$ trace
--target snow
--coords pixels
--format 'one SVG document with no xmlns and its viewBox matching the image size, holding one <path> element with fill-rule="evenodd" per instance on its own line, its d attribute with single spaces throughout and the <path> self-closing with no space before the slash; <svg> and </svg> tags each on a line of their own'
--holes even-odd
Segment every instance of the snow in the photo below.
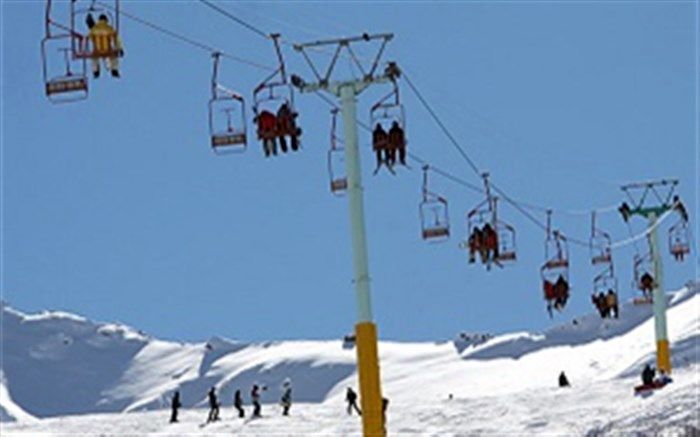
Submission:
<svg viewBox="0 0 700 437">
<path fill-rule="evenodd" d="M 158 340 L 123 325 L 101 324 L 63 313 L 43 313 L 36 317 L 2 306 L 3 383 L 0 392 L 4 435 L 37 434 L 129 434 L 208 435 L 219 432 L 250 435 L 352 435 L 360 432 L 360 421 L 344 414 L 344 391 L 349 386 L 357 387 L 354 350 L 340 340 L 245 343 L 214 336 L 205 343 L 182 343 Z M 669 296 L 668 326 L 673 354 L 673 383 L 646 398 L 632 396 L 642 365 L 655 360 L 651 307 L 625 303 L 620 307 L 621 319 L 601 320 L 597 314 L 587 314 L 539 333 L 515 333 L 495 336 L 479 333 L 462 333 L 452 342 L 432 343 L 380 342 L 380 356 L 384 394 L 390 399 L 388 427 L 391 433 L 419 433 L 423 435 L 498 434 L 524 435 L 532 433 L 594 435 L 643 432 L 673 435 L 700 427 L 700 360 L 700 288 L 695 283 Z M 246 402 L 253 382 L 266 386 L 262 419 L 248 422 L 235 418 L 232 407 L 233 391 L 241 388 Z M 206 391 L 215 385 L 223 405 L 222 422 L 199 428 L 206 416 Z M 284 378 L 290 378 L 294 385 L 292 415 L 282 418 L 277 403 Z M 183 405 L 180 424 L 167 424 L 169 398 L 179 388 Z M 564 369 L 573 387 L 564 390 L 556 387 L 557 375 Z"/>
</svg>

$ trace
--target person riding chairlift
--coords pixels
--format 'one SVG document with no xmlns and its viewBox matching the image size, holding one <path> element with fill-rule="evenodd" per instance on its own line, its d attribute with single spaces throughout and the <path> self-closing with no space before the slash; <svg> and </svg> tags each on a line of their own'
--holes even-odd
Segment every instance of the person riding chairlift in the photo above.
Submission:
<svg viewBox="0 0 700 437">
<path fill-rule="evenodd" d="M 257 124 L 258 127 L 257 132 L 258 138 L 262 140 L 265 157 L 269 157 L 271 155 L 277 155 L 276 141 L 277 121 L 277 117 L 269 111 L 263 110 L 254 120 Z"/>
<path fill-rule="evenodd" d="M 560 310 L 564 308 L 568 299 L 568 295 L 569 287 L 568 282 L 564 279 L 563 275 L 559 275 L 558 279 L 554 284 L 552 288 L 553 293 L 555 298 L 554 301 L 554 309 Z"/>
<path fill-rule="evenodd" d="M 376 156 L 376 164 L 377 162 L 375 173 L 381 166 L 383 162 L 389 165 L 389 152 L 388 148 L 389 144 L 389 140 L 388 135 L 380 123 L 377 123 L 373 132 L 372 146 Z"/>
<path fill-rule="evenodd" d="M 477 226 L 475 226 L 468 240 L 469 256 L 469 262 L 470 264 L 475 262 L 475 255 L 477 252 L 482 253 L 483 241 L 483 233 L 481 229 Z"/>
<path fill-rule="evenodd" d="M 398 151 L 399 162 L 405 166 L 406 164 L 406 148 L 404 132 L 397 121 L 394 120 L 388 134 L 389 140 L 389 150 L 391 154 L 390 159 L 392 167 L 396 161 L 396 152 Z"/>
<path fill-rule="evenodd" d="M 291 140 L 291 147 L 293 151 L 298 150 L 299 146 L 298 136 L 299 130 L 296 124 L 295 120 L 298 114 L 292 111 L 288 104 L 285 102 L 279 107 L 277 114 L 277 134 L 279 138 L 281 151 L 285 153 L 287 152 L 287 145 L 285 135 L 289 135 Z"/>
<path fill-rule="evenodd" d="M 86 16 L 86 24 L 88 28 L 88 38 L 92 46 L 92 50 L 91 54 L 93 77 L 98 78 L 100 74 L 100 60 L 103 59 L 112 76 L 116 78 L 120 78 L 118 58 L 123 56 L 124 53 L 121 40 L 115 29 L 108 23 L 108 17 L 104 14 L 100 14 L 96 23 L 91 13 Z"/>
<path fill-rule="evenodd" d="M 491 261 L 495 261 L 498 257 L 498 238 L 496 233 L 490 223 L 486 223 L 483 228 L 483 236 L 485 256 L 486 260 Z"/>
<path fill-rule="evenodd" d="M 641 276 L 640 281 L 640 289 L 646 294 L 651 294 L 653 290 L 654 286 L 654 280 L 652 276 L 647 272 L 646 272 Z"/>
</svg>

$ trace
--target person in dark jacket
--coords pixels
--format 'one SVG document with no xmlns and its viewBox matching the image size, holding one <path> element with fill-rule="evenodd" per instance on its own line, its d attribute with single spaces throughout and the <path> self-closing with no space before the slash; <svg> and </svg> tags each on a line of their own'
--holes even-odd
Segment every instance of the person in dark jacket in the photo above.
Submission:
<svg viewBox="0 0 700 437">
<path fill-rule="evenodd" d="M 358 415 L 361 415 L 361 411 L 357 404 L 357 395 L 352 388 L 348 387 L 346 394 L 346 401 L 348 404 L 347 409 L 347 413 L 351 415 L 354 408 Z"/>
<path fill-rule="evenodd" d="M 289 410 L 291 406 L 292 402 L 292 390 L 291 381 L 288 379 L 284 381 L 282 388 L 282 394 L 280 400 L 280 405 L 282 406 L 283 410 L 282 414 L 285 416 L 289 416 Z"/>
<path fill-rule="evenodd" d="M 568 387 L 571 385 L 570 384 L 567 377 L 566 376 L 564 371 L 562 371 L 559 376 L 558 381 L 559 387 Z"/>
<path fill-rule="evenodd" d="M 390 160 L 390 165 L 393 166 L 396 160 L 396 153 L 398 152 L 399 161 L 402 165 L 406 165 L 406 146 L 404 132 L 397 121 L 394 121 L 388 133 L 389 141 L 389 149 L 391 153 Z"/>
<path fill-rule="evenodd" d="M 234 406 L 238 413 L 238 417 L 240 418 L 244 418 L 245 416 L 245 411 L 243 408 L 243 402 L 240 389 L 235 390 L 234 401 Z"/>
<path fill-rule="evenodd" d="M 654 369 L 648 364 L 646 364 L 642 372 L 641 377 L 644 385 L 652 385 L 655 377 L 655 369 Z"/>
<path fill-rule="evenodd" d="M 253 406 L 254 406 L 253 417 L 261 417 L 260 391 L 261 391 L 260 387 L 256 384 L 254 384 L 251 391 L 251 398 Z"/>
<path fill-rule="evenodd" d="M 208 391 L 208 400 L 210 409 L 209 414 L 207 419 L 207 423 L 217 421 L 219 420 L 219 405 L 214 386 Z"/>
<path fill-rule="evenodd" d="M 383 163 L 389 163 L 388 149 L 389 145 L 388 140 L 388 135 L 380 123 L 377 123 L 373 132 L 372 139 L 373 137 L 373 150 L 375 151 L 376 159 L 376 167 L 375 174 L 377 172 Z"/>
<path fill-rule="evenodd" d="M 181 406 L 180 397 L 179 391 L 175 391 L 171 403 L 171 414 L 170 423 L 177 423 L 178 421 L 178 410 Z"/>
</svg>

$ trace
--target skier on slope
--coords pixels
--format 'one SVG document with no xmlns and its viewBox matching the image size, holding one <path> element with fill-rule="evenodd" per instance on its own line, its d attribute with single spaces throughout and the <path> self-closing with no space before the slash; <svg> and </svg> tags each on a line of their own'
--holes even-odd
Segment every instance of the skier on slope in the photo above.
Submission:
<svg viewBox="0 0 700 437">
<path fill-rule="evenodd" d="M 254 406 L 253 417 L 261 417 L 260 391 L 265 389 L 265 387 L 261 387 L 256 384 L 254 384 L 251 391 L 251 398 L 253 406 Z"/>
<path fill-rule="evenodd" d="M 559 387 L 568 387 L 571 385 L 570 384 L 567 377 L 566 376 L 564 371 L 562 371 L 559 376 L 558 381 Z"/>
<path fill-rule="evenodd" d="M 347 409 L 347 413 L 351 416 L 353 408 L 356 411 L 358 415 L 361 415 L 361 411 L 357 405 L 357 395 L 352 388 L 348 387 L 346 393 L 346 397 L 345 399 L 348 404 Z"/>
<path fill-rule="evenodd" d="M 181 406 L 180 397 L 179 391 L 176 390 L 173 396 L 171 403 L 171 414 L 170 423 L 174 423 L 178 422 L 178 410 Z"/>
<path fill-rule="evenodd" d="M 242 406 L 243 406 L 243 402 L 240 389 L 235 390 L 234 401 L 234 408 L 237 410 L 239 419 L 240 418 L 244 418 L 245 416 L 245 411 Z"/>
<path fill-rule="evenodd" d="M 654 380 L 655 374 L 655 369 L 654 369 L 648 364 L 646 364 L 641 374 L 641 377 L 644 385 L 647 386 L 652 385 Z"/>
<path fill-rule="evenodd" d="M 289 410 L 291 406 L 292 402 L 292 389 L 291 380 L 288 378 L 286 378 L 282 386 L 282 395 L 280 400 L 280 404 L 283 409 L 283 416 L 289 416 Z"/>
<path fill-rule="evenodd" d="M 207 423 L 214 422 L 219 420 L 219 405 L 214 386 L 208 391 L 208 400 L 210 409 L 209 414 L 207 419 Z"/>
</svg>

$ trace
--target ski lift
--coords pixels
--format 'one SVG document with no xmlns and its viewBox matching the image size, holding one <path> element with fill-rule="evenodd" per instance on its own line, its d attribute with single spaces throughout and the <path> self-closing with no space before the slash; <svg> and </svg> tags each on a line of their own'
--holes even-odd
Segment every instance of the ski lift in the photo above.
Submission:
<svg viewBox="0 0 700 437">
<path fill-rule="evenodd" d="M 652 298 L 653 290 L 656 286 L 654 276 L 653 278 L 654 268 L 652 252 L 650 250 L 643 254 L 635 254 L 633 261 L 633 268 L 634 280 L 633 287 L 642 292 L 642 296 L 634 299 L 634 304 L 648 304 L 652 303 Z"/>
<path fill-rule="evenodd" d="M 88 82 L 84 60 L 73 60 L 71 54 L 71 46 L 73 39 L 70 28 L 55 21 L 51 17 L 52 0 L 47 0 L 45 15 L 45 36 L 41 43 L 42 69 L 46 95 L 52 103 L 62 103 L 82 100 L 88 98 Z"/>
<path fill-rule="evenodd" d="M 208 104 L 209 130 L 211 145 L 215 153 L 228 152 L 240 152 L 245 151 L 247 142 L 245 108 L 245 101 L 241 95 L 221 85 L 218 80 L 220 53 L 213 53 L 213 69 L 211 81 L 211 97 Z M 234 116 L 237 123 L 234 123 Z"/>
<path fill-rule="evenodd" d="M 107 3 L 98 2 L 94 0 L 85 1 L 81 0 L 70 0 L 70 30 L 73 37 L 72 42 L 72 54 L 75 59 L 93 59 L 98 60 L 104 58 L 117 58 L 123 55 L 122 51 L 118 49 L 117 45 L 108 41 L 105 46 L 111 48 L 108 50 L 100 50 L 96 47 L 93 47 L 88 36 L 90 30 L 89 21 L 104 15 L 110 25 L 114 30 L 118 39 L 120 28 L 120 0 L 105 0 Z"/>
<path fill-rule="evenodd" d="M 428 176 L 429 166 L 425 165 L 423 168 L 423 176 L 422 199 L 419 207 L 421 222 L 421 235 L 424 240 L 438 242 L 447 240 L 450 234 L 449 227 L 449 217 L 447 200 L 441 196 L 431 192 L 428 188 Z"/>
<path fill-rule="evenodd" d="M 594 277 L 593 284 L 593 292 L 596 296 L 601 293 L 605 294 L 611 291 L 617 294 L 618 285 L 618 281 L 614 274 L 613 266 L 611 263 L 608 267 L 596 276 Z"/>
<path fill-rule="evenodd" d="M 596 227 L 596 213 L 594 210 L 592 213 L 591 236 L 589 242 L 591 261 L 593 265 L 608 263 L 612 263 L 611 246 L 611 238 L 609 234 Z"/>
<path fill-rule="evenodd" d="M 330 178 L 330 189 L 333 194 L 337 195 L 341 195 L 345 193 L 348 187 L 348 182 L 346 174 L 345 161 L 345 151 L 341 141 L 337 135 L 337 122 L 338 108 L 331 109 L 331 118 L 332 116 L 330 138 L 331 146 L 328 155 L 328 167 Z"/>
<path fill-rule="evenodd" d="M 677 261 L 683 261 L 685 256 L 690 253 L 690 238 L 688 225 L 687 221 L 681 219 L 669 228 L 669 248 L 670 252 Z"/>
<path fill-rule="evenodd" d="M 565 306 L 569 296 L 569 266 L 568 243 L 565 237 L 557 230 L 551 230 L 551 210 L 547 212 L 547 219 L 545 249 L 545 261 L 540 270 L 544 294 L 550 316 L 552 307 L 561 311 Z"/>
<path fill-rule="evenodd" d="M 400 102 L 398 85 L 393 81 L 393 90 L 373 105 L 370 111 L 370 124 L 373 130 L 378 123 L 386 130 L 390 129 L 392 124 L 395 122 L 405 131 L 406 123 L 405 111 L 404 107 Z"/>
<path fill-rule="evenodd" d="M 49 70 L 52 68 L 48 57 L 52 43 L 61 39 L 58 37 L 46 37 L 42 42 L 42 51 L 43 73 L 45 85 L 45 93 L 49 100 L 54 103 L 63 103 L 82 100 L 88 98 L 88 80 L 85 74 L 85 64 L 84 60 L 77 62 L 71 67 L 70 47 L 62 47 L 55 50 L 63 54 L 64 69 L 54 73 Z"/>
<path fill-rule="evenodd" d="M 257 133 L 259 139 L 264 141 L 281 139 L 285 136 L 291 136 L 292 150 L 298 150 L 298 137 L 301 136 L 302 131 L 296 124 L 297 113 L 294 107 L 294 94 L 292 85 L 288 81 L 279 41 L 280 34 L 271 34 L 270 37 L 273 42 L 279 63 L 279 67 L 270 75 L 263 80 L 253 91 L 253 109 L 256 123 L 263 112 L 269 113 L 277 117 L 275 128 L 263 130 L 258 126 Z M 279 111 L 283 106 L 287 108 L 289 113 L 285 120 L 280 120 Z M 287 148 L 283 146 L 283 151 Z"/>
<path fill-rule="evenodd" d="M 471 247 L 469 241 L 473 240 L 475 230 L 482 231 L 487 224 L 494 232 L 496 238 L 493 259 L 486 259 L 487 269 L 490 269 L 491 260 L 501 267 L 505 264 L 516 261 L 516 241 L 515 228 L 509 224 L 499 219 L 497 206 L 499 197 L 491 196 L 490 187 L 488 180 L 488 173 L 483 174 L 486 195 L 486 199 L 481 202 L 467 213 L 467 232 L 469 236 L 467 243 L 462 245 L 462 247 Z M 470 248 L 470 252 L 474 252 L 475 248 Z"/>
<path fill-rule="evenodd" d="M 405 165 L 406 161 L 406 120 L 404 107 L 400 102 L 398 85 L 395 80 L 392 80 L 393 86 L 393 90 L 373 105 L 370 111 L 370 124 L 372 131 L 372 145 L 380 157 L 384 150 L 384 158 L 379 160 L 379 165 L 383 162 L 389 170 L 393 172 L 392 168 L 397 160 L 397 152 L 399 163 Z M 394 126 L 398 126 L 397 137 L 392 130 Z M 383 131 L 384 135 L 380 135 Z"/>
</svg>

